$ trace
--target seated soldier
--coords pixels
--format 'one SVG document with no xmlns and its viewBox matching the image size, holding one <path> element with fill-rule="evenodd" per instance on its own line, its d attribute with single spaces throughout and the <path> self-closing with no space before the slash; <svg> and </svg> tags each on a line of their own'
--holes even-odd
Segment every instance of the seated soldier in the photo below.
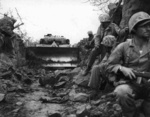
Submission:
<svg viewBox="0 0 150 117">
<path fill-rule="evenodd" d="M 106 72 L 107 60 L 109 56 L 111 53 L 111 52 L 115 47 L 116 43 L 116 39 L 115 37 L 111 35 L 108 35 L 104 37 L 102 42 L 100 43 L 103 44 L 106 48 L 106 53 L 104 58 L 100 64 L 98 65 L 96 65 L 92 68 L 91 75 L 88 86 L 92 89 L 90 96 L 91 97 L 92 97 L 96 94 L 97 94 L 98 91 L 100 87 L 100 84 L 103 84 L 101 83 L 106 81 Z"/>
<path fill-rule="evenodd" d="M 125 83 L 118 85 L 114 91 L 118 98 L 119 103 L 121 106 L 125 117 L 139 117 L 138 109 L 135 104 L 135 100 L 139 99 L 143 99 L 143 102 L 141 106 L 142 111 L 145 116 L 146 117 L 150 117 L 150 83 L 144 78 L 141 79 L 143 80 L 138 80 L 142 77 L 138 77 L 135 73 L 135 71 L 139 73 L 140 72 L 150 72 L 150 15 L 144 12 L 138 12 L 134 14 L 133 14 L 129 20 L 128 27 L 129 25 L 129 31 L 133 38 L 132 39 L 122 43 L 117 46 L 110 56 L 108 60 L 108 64 L 107 71 L 116 75 L 116 76 L 120 75 L 119 76 L 120 79 L 124 79 Z"/>
<path fill-rule="evenodd" d="M 112 35 L 116 37 L 116 38 L 120 35 L 125 35 L 128 29 L 129 28 L 120 29 L 120 27 L 114 23 L 111 22 L 111 19 L 109 15 L 107 14 L 103 14 L 99 16 L 100 23 L 101 23 L 99 27 L 98 26 L 98 30 L 96 36 L 94 38 L 94 46 L 88 58 L 88 61 L 86 69 L 83 71 L 82 75 L 85 76 L 86 76 L 91 69 L 98 55 L 99 56 L 100 54 L 101 58 L 100 61 L 104 58 L 106 51 L 104 50 L 106 50 L 104 46 L 101 44 L 101 40 L 102 41 L 104 36 L 108 35 Z M 120 42 L 120 40 L 116 40 L 119 42 Z"/>
<path fill-rule="evenodd" d="M 94 38 L 93 40 L 94 36 L 94 35 L 92 31 L 89 31 L 87 32 L 88 36 L 88 41 L 87 39 L 88 42 L 85 46 L 86 49 L 90 49 L 94 47 Z"/>
</svg>

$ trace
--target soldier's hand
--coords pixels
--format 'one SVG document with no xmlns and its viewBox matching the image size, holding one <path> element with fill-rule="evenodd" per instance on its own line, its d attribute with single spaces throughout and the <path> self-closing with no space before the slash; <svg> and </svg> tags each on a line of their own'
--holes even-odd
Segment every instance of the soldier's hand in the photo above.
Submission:
<svg viewBox="0 0 150 117">
<path fill-rule="evenodd" d="M 131 79 L 135 79 L 136 77 L 134 73 L 133 74 L 133 69 L 125 67 L 121 67 L 120 71 L 127 77 L 129 77 Z"/>
</svg>

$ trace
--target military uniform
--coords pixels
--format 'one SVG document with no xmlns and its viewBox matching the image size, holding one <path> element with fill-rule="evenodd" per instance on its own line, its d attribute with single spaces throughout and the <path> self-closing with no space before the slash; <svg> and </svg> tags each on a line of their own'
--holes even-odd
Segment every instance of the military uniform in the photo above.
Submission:
<svg viewBox="0 0 150 117">
<path fill-rule="evenodd" d="M 135 100 L 139 99 L 143 99 L 143 102 L 141 106 L 141 110 L 145 116 L 146 117 L 150 117 L 150 82 L 149 82 L 143 78 L 139 83 L 138 79 L 142 77 L 139 77 L 135 76 L 135 78 L 133 78 L 135 74 L 131 73 L 135 73 L 132 71 L 143 72 L 150 72 L 150 42 L 149 38 L 150 34 L 148 33 L 150 30 L 150 17 L 147 13 L 143 12 L 138 12 L 131 16 L 131 17 L 129 21 L 129 30 L 130 32 L 133 36 L 133 38 L 129 40 L 118 45 L 109 57 L 108 62 L 107 70 L 109 73 L 113 73 L 116 77 L 125 81 L 125 84 L 121 84 L 117 86 L 114 92 L 118 97 L 119 103 L 121 106 L 125 117 L 139 117 L 139 111 L 137 107 L 136 108 Z M 136 30 L 137 31 L 144 31 L 140 34 L 137 34 Z M 132 78 L 131 79 L 131 74 L 132 74 Z M 146 33 L 147 35 L 144 34 Z"/>
</svg>

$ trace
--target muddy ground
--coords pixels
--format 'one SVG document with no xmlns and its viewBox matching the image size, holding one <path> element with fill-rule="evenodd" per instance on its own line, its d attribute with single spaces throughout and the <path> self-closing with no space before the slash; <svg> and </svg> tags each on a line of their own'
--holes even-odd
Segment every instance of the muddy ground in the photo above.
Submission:
<svg viewBox="0 0 150 117">
<path fill-rule="evenodd" d="M 107 96 L 109 92 L 104 91 L 100 91 L 97 96 L 91 99 L 88 96 L 89 89 L 78 84 L 86 84 L 88 80 L 88 76 L 86 77 L 82 77 L 78 74 L 82 71 L 80 68 L 60 70 L 52 71 L 38 70 L 25 68 L 18 71 L 14 73 L 8 74 L 4 77 L 1 77 L 0 82 L 1 83 L 0 88 L 0 117 L 121 117 L 122 115 L 120 106 L 119 106 L 115 97 Z M 86 79 L 82 82 L 81 79 Z"/>
</svg>

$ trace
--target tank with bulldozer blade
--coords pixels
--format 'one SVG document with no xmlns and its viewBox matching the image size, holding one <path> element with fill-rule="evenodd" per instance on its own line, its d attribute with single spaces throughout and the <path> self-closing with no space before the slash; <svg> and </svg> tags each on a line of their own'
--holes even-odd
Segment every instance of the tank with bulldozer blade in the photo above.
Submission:
<svg viewBox="0 0 150 117">
<path fill-rule="evenodd" d="M 40 39 L 39 43 L 31 46 L 30 47 L 28 43 L 28 46 L 26 48 L 27 52 L 26 59 L 29 61 L 33 61 L 33 59 L 38 62 L 35 63 L 38 64 L 42 67 L 47 68 L 51 68 L 55 69 L 62 68 L 74 68 L 78 65 L 80 60 L 79 55 L 79 48 L 75 47 L 71 47 L 70 44 L 70 40 L 65 38 L 62 35 L 61 37 L 55 36 L 50 35 L 52 34 L 48 34 L 43 37 L 45 38 Z M 35 57 L 30 57 L 33 56 Z"/>
</svg>

